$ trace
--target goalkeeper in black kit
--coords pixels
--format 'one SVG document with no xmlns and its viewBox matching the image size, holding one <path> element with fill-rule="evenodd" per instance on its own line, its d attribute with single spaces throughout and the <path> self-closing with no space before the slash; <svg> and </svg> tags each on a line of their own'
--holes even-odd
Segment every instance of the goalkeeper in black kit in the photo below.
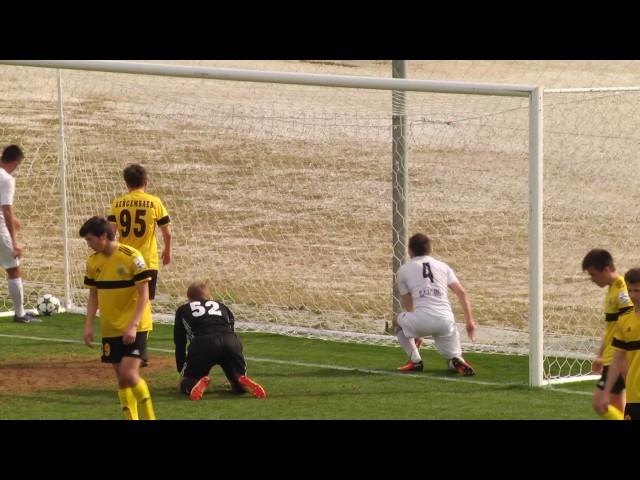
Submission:
<svg viewBox="0 0 640 480">
<path fill-rule="evenodd" d="M 207 285 L 203 282 L 195 282 L 188 288 L 187 295 L 189 302 L 179 307 L 176 312 L 174 326 L 174 337 L 176 366 L 181 375 L 179 389 L 192 400 L 197 401 L 201 399 L 210 382 L 209 372 L 213 366 L 220 364 L 234 392 L 241 394 L 247 392 L 258 398 L 266 398 L 266 392 L 263 387 L 246 376 L 246 364 L 243 354 L 243 345 L 234 332 L 234 316 L 230 309 L 222 303 L 211 300 Z M 189 343 L 187 352 L 187 339 Z"/>
</svg>

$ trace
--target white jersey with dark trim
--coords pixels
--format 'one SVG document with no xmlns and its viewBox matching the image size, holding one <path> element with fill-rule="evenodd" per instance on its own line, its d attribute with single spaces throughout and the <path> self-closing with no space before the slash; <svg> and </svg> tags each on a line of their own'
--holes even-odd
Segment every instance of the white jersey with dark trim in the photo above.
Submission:
<svg viewBox="0 0 640 480">
<path fill-rule="evenodd" d="M 449 317 L 453 316 L 448 296 L 448 286 L 459 281 L 453 270 L 445 263 L 427 255 L 409 259 L 400 269 L 398 273 L 398 290 L 401 295 L 411 293 L 415 310 L 424 310 L 433 315 Z"/>
</svg>

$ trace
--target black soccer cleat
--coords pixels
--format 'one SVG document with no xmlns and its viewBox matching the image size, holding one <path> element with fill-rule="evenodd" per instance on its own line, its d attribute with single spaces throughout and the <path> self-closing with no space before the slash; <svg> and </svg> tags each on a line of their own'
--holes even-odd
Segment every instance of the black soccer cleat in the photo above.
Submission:
<svg viewBox="0 0 640 480">
<path fill-rule="evenodd" d="M 475 375 L 475 371 L 471 365 L 461 357 L 455 357 L 449 360 L 449 368 L 455 371 L 464 376 L 471 376 Z"/>
</svg>

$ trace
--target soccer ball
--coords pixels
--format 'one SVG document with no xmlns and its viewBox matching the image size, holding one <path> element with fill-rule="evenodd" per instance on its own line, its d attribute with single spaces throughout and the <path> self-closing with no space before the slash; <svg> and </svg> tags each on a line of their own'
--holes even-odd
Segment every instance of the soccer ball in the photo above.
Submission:
<svg viewBox="0 0 640 480">
<path fill-rule="evenodd" d="M 37 299 L 37 309 L 39 314 L 48 316 L 58 312 L 60 307 L 60 302 L 58 298 L 50 294 L 45 294 Z"/>
</svg>

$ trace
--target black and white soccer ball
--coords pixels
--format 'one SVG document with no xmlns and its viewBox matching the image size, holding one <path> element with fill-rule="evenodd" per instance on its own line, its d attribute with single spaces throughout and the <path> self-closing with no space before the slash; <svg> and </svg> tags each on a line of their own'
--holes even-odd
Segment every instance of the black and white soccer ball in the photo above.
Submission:
<svg viewBox="0 0 640 480">
<path fill-rule="evenodd" d="M 56 297 L 50 294 L 45 294 L 37 299 L 37 310 L 40 315 L 44 315 L 46 316 L 54 314 L 58 312 L 60 308 L 60 300 Z"/>
</svg>

